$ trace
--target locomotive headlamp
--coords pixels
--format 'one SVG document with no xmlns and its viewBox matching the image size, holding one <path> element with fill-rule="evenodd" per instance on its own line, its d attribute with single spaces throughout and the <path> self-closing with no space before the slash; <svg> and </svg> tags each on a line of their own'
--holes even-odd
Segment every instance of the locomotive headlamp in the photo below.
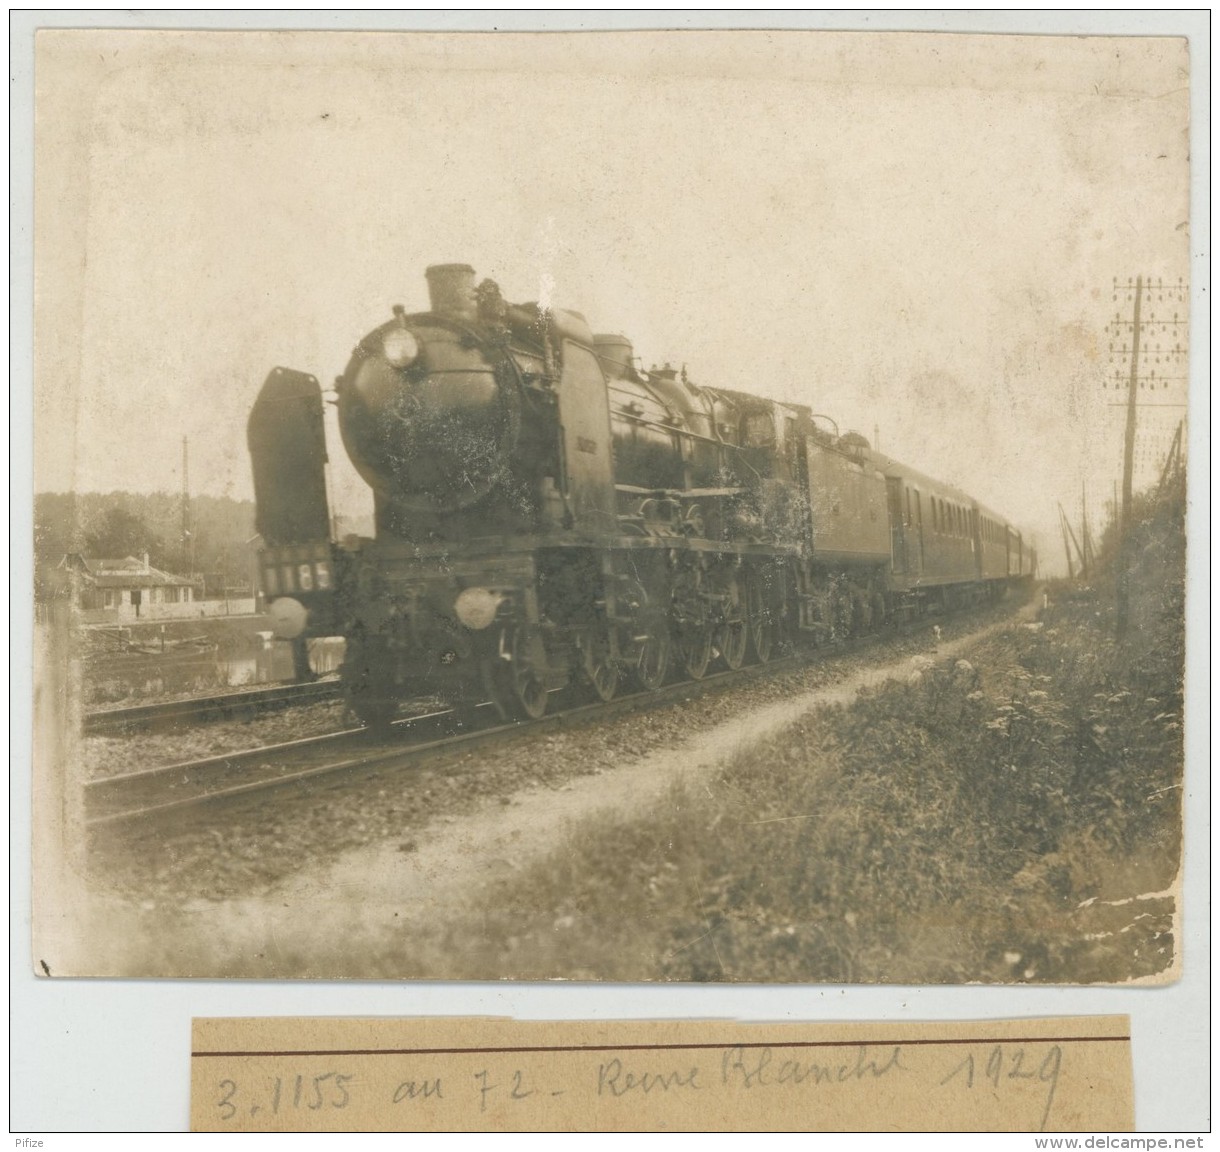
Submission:
<svg viewBox="0 0 1220 1152">
<path fill-rule="evenodd" d="M 280 639 L 295 639 L 304 631 L 308 618 L 308 611 L 300 601 L 292 597 L 281 597 L 274 600 L 268 610 L 274 636 Z"/>
<path fill-rule="evenodd" d="M 472 630 L 481 630 L 487 628 L 495 619 L 504 597 L 484 587 L 471 587 L 460 592 L 455 601 L 454 610 L 461 623 Z"/>
<path fill-rule="evenodd" d="M 419 345 L 413 334 L 405 328 L 397 327 L 387 332 L 383 339 L 383 353 L 387 361 L 395 368 L 405 368 L 415 360 L 419 353 Z"/>
</svg>

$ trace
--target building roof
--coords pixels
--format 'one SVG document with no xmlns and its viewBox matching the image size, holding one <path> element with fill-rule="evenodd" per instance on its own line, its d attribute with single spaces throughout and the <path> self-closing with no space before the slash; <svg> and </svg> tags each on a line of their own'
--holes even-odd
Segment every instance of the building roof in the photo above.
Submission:
<svg viewBox="0 0 1220 1152">
<path fill-rule="evenodd" d="M 142 571 L 144 567 L 144 562 L 136 557 L 128 556 L 120 559 L 108 558 L 92 558 L 81 556 L 82 561 L 87 569 L 95 573 L 104 573 L 122 571 Z"/>
<path fill-rule="evenodd" d="M 184 587 L 196 586 L 199 581 L 169 573 L 146 564 L 144 560 L 131 556 L 120 558 L 91 558 L 77 552 L 65 556 L 58 567 L 79 570 L 91 584 L 100 588 Z"/>
</svg>

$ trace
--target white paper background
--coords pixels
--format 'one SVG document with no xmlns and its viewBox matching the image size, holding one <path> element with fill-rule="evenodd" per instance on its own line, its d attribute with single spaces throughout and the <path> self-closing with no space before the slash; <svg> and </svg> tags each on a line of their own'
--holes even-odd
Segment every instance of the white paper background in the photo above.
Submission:
<svg viewBox="0 0 1220 1152">
<path fill-rule="evenodd" d="M 187 1118 L 189 1026 L 194 1015 L 504 1015 L 525 1018 L 730 1017 L 749 1020 L 928 1019 L 1130 1013 L 1136 1066 L 1136 1121 L 1142 1130 L 1201 1129 L 1208 1126 L 1209 1051 L 1208 822 L 1207 662 L 1209 501 L 1202 483 L 1208 469 L 1209 406 L 1206 385 L 1210 329 L 1203 303 L 1209 286 L 1208 14 L 957 15 L 847 14 L 819 19 L 801 14 L 691 13 L 524 15 L 473 13 L 426 16 L 287 14 L 258 19 L 237 14 L 238 13 L 14 15 L 11 26 L 12 302 L 11 705 L 11 1130 L 18 1132 L 182 1129 Z M 1163 989 L 489 985 L 330 983 L 39 981 L 33 977 L 29 949 L 29 817 L 32 486 L 31 435 L 32 37 L 34 27 L 234 27 L 489 29 L 680 27 L 814 27 L 1082 34 L 1190 35 L 1192 78 L 1192 351 L 1190 565 L 1188 719 L 1185 929 L 1180 943 L 1186 976 L 1178 985 Z"/>
</svg>

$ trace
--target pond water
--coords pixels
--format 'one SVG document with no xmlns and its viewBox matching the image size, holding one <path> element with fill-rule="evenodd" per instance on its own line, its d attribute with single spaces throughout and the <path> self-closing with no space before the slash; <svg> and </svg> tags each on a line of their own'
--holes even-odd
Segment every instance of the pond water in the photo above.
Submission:
<svg viewBox="0 0 1220 1152">
<path fill-rule="evenodd" d="M 89 706 L 165 695 L 202 694 L 234 688 L 293 680 L 293 662 L 290 644 L 255 632 L 241 652 L 222 655 L 214 646 L 156 654 L 129 653 L 87 662 L 85 678 L 85 704 Z M 311 668 L 320 675 L 337 672 L 343 661 L 345 642 L 338 637 L 314 639 L 309 642 Z"/>
<path fill-rule="evenodd" d="M 232 657 L 217 662 L 224 669 L 225 683 L 231 686 L 255 685 L 293 679 L 293 663 L 290 643 L 271 640 L 251 656 Z M 311 670 L 320 675 L 337 672 L 343 661 L 345 645 L 343 638 L 321 638 L 309 641 Z"/>
</svg>

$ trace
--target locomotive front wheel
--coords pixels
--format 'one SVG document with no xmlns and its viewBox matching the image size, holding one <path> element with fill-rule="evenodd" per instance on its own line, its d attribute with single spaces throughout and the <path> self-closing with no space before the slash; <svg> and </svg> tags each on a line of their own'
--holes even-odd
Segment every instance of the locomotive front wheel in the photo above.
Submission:
<svg viewBox="0 0 1220 1152">
<path fill-rule="evenodd" d="M 607 703 L 616 695 L 619 679 L 619 669 L 612 657 L 610 638 L 603 629 L 589 629 L 582 635 L 582 670 L 597 699 Z"/>
<path fill-rule="evenodd" d="M 706 673 L 712 654 L 714 639 L 714 631 L 711 627 L 689 626 L 680 630 L 678 643 L 680 664 L 687 675 L 696 680 L 702 679 Z"/>
<path fill-rule="evenodd" d="M 389 697 L 369 694 L 365 695 L 349 694 L 347 703 L 366 728 L 377 731 L 387 731 L 391 727 L 397 711 L 397 702 Z"/>
<path fill-rule="evenodd" d="M 342 672 L 345 699 L 348 706 L 367 728 L 382 730 L 389 728 L 396 714 L 398 703 L 394 687 L 389 654 L 383 645 L 349 641 Z"/>
<path fill-rule="evenodd" d="M 455 732 L 464 733 L 475 731 L 480 725 L 480 717 L 477 710 L 478 704 L 471 701 L 461 701 L 453 705 L 450 721 L 450 726 Z"/>
<path fill-rule="evenodd" d="M 308 642 L 305 637 L 297 637 L 291 641 L 291 648 L 293 660 L 294 678 L 296 682 L 311 682 L 317 679 L 317 675 L 313 670 L 311 663 Z"/>
<path fill-rule="evenodd" d="M 767 663 L 771 657 L 775 641 L 776 627 L 773 612 L 767 596 L 767 589 L 761 579 L 754 577 L 749 580 L 747 587 L 747 615 L 749 623 L 751 643 L 755 657 L 761 665 Z"/>
<path fill-rule="evenodd" d="M 526 629 L 515 628 L 507 638 L 504 648 L 510 656 L 509 661 L 499 661 L 492 677 L 491 689 L 494 705 L 505 719 L 532 720 L 540 719 L 545 713 L 547 705 L 547 689 L 535 666 L 531 653 L 532 637 Z"/>
<path fill-rule="evenodd" d="M 669 669 L 672 645 L 670 637 L 663 621 L 649 631 L 647 637 L 642 643 L 639 657 L 633 671 L 635 679 L 642 688 L 649 691 L 656 691 L 662 685 Z"/>
<path fill-rule="evenodd" d="M 741 579 L 734 575 L 730 580 L 728 588 L 729 595 L 726 607 L 726 619 L 718 631 L 717 644 L 725 663 L 730 670 L 739 670 L 744 663 L 749 637 L 745 601 Z"/>
</svg>

